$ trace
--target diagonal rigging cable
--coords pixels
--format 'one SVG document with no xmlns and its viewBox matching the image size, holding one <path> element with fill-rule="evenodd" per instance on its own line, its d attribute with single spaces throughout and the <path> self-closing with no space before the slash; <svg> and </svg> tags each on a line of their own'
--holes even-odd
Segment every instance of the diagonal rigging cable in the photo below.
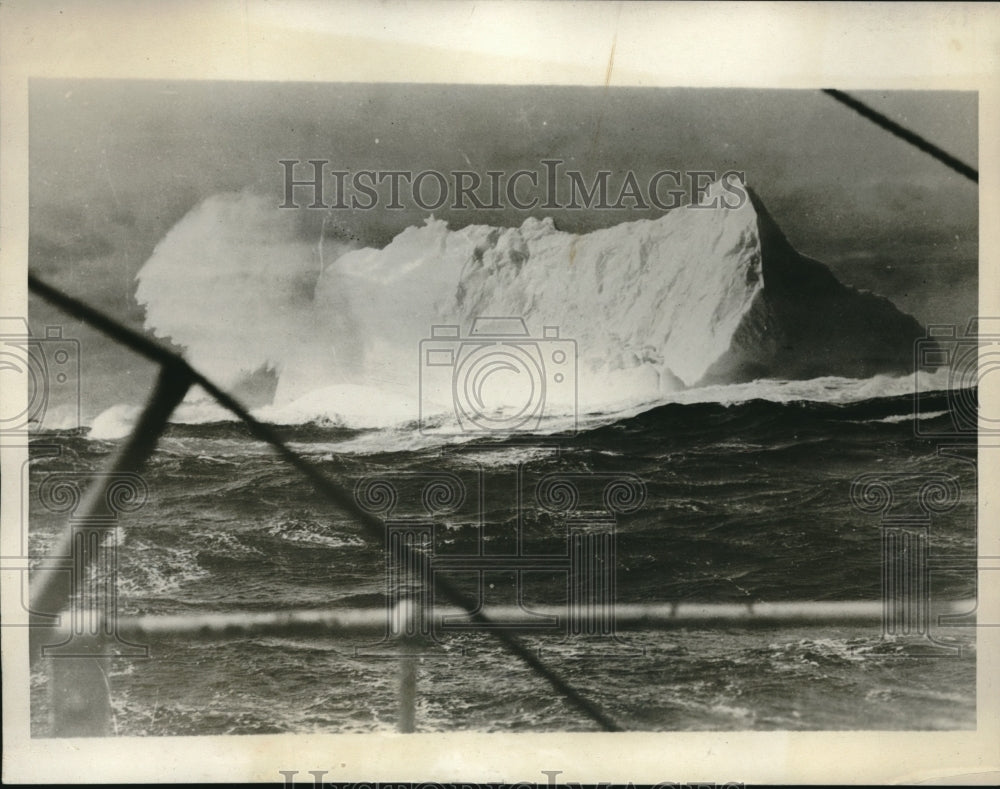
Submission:
<svg viewBox="0 0 1000 789">
<path fill-rule="evenodd" d="M 242 420 L 254 437 L 271 445 L 283 459 L 305 476 L 321 496 L 358 520 L 375 540 L 382 537 L 383 524 L 378 518 L 362 509 L 342 486 L 324 474 L 319 468 L 285 444 L 273 427 L 256 419 L 240 403 L 176 354 L 87 304 L 66 294 L 29 273 L 28 282 L 30 290 L 66 312 L 143 356 L 159 364 L 164 369 L 161 378 L 180 377 L 187 383 L 199 385 L 220 404 Z M 606 731 L 623 731 L 622 727 L 598 705 L 584 696 L 550 667 L 515 635 L 502 628 L 490 628 L 491 634 L 545 680 L 573 706 Z M 434 574 L 432 583 L 435 589 L 452 603 L 466 610 L 472 620 L 485 626 L 494 623 L 480 611 L 479 604 L 438 574 Z M 414 550 L 405 544 L 400 547 L 405 557 Z M 161 399 L 159 384 L 152 400 Z"/>
<path fill-rule="evenodd" d="M 979 179 L 979 174 L 977 170 L 928 141 L 919 135 L 902 126 L 855 98 L 844 92 L 833 89 L 822 89 L 822 92 L 839 102 L 849 107 L 867 119 L 936 159 L 955 171 L 977 183 Z"/>
</svg>

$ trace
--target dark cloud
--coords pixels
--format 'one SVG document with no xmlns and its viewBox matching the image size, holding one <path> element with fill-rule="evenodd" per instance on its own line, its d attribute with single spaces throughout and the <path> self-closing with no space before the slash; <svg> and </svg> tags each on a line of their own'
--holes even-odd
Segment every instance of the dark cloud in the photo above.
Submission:
<svg viewBox="0 0 1000 789">
<path fill-rule="evenodd" d="M 38 233 L 32 233 L 29 238 L 29 265 L 33 270 L 41 272 L 55 270 L 62 266 L 84 260 L 109 256 L 114 250 L 114 245 L 106 238 L 96 234 L 77 236 L 64 240 L 55 239 Z"/>
</svg>

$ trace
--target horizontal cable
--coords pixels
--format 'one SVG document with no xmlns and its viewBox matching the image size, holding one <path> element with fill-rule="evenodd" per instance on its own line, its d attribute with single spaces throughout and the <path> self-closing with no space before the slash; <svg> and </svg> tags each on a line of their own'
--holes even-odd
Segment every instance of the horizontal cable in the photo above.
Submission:
<svg viewBox="0 0 1000 789">
<path fill-rule="evenodd" d="M 209 639 L 243 636 L 376 636 L 389 634 L 389 622 L 402 622 L 415 613 L 414 606 L 403 606 L 403 611 L 390 611 L 385 608 L 362 608 L 168 615 L 118 616 L 113 623 L 115 633 L 124 638 L 149 638 L 181 636 Z M 679 603 L 615 604 L 611 613 L 616 631 L 650 631 L 682 628 L 867 625 L 878 626 L 883 622 L 884 604 L 880 601 L 794 601 L 750 604 L 685 602 Z M 516 606 L 491 606 L 483 610 L 492 625 L 523 631 L 538 631 L 537 625 L 525 621 L 526 610 Z M 968 599 L 934 605 L 935 616 L 954 616 L 975 610 L 976 600 Z M 431 611 L 437 631 L 448 633 L 449 627 L 439 627 L 444 618 L 468 616 L 463 608 L 434 606 Z M 529 613 L 538 616 L 566 617 L 566 606 L 532 606 Z"/>
<path fill-rule="evenodd" d="M 891 120 L 886 116 L 846 93 L 833 89 L 822 89 L 823 92 L 839 102 L 849 107 L 867 119 L 936 159 L 955 171 L 977 183 L 979 179 L 978 171 L 912 131 Z"/>
<path fill-rule="evenodd" d="M 81 301 L 66 294 L 29 273 L 28 282 L 30 290 L 66 312 L 188 381 L 200 386 L 220 404 L 242 420 L 254 437 L 271 445 L 282 458 L 309 480 L 315 490 L 328 501 L 359 521 L 375 540 L 383 539 L 383 523 L 372 514 L 360 508 L 350 493 L 303 457 L 288 447 L 272 427 L 254 418 L 239 402 L 194 368 L 179 355 L 163 347 Z M 607 731 L 620 731 L 621 727 L 595 703 L 586 698 L 542 661 L 537 654 L 522 643 L 511 631 L 493 628 L 492 634 L 576 708 Z M 479 603 L 464 593 L 440 575 L 435 574 L 432 581 L 434 588 L 475 622 L 488 627 L 491 621 L 479 610 Z M 405 559 L 413 550 L 405 544 L 399 547 Z"/>
</svg>

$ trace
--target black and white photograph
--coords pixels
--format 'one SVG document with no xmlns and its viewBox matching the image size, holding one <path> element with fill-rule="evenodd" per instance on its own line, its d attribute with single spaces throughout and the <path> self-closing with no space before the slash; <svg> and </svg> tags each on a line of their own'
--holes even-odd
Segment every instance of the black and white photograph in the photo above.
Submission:
<svg viewBox="0 0 1000 789">
<path fill-rule="evenodd" d="M 593 84 L 448 79 L 227 76 L 32 74 L 25 80 L 24 259 L 4 258 L 4 276 L 26 288 L 25 310 L 3 312 L 4 640 L 17 631 L 26 681 L 17 710 L 30 748 L 62 743 L 247 742 L 266 736 L 375 735 L 386 737 L 647 733 L 652 737 L 819 733 L 977 737 L 996 712 L 981 700 L 990 621 L 981 603 L 990 556 L 983 466 L 998 417 L 982 390 L 996 367 L 1000 314 L 985 309 L 981 220 L 981 91 L 928 79 L 924 86 L 764 85 L 615 82 L 615 54 L 627 44 L 610 31 L 606 73 Z M 333 755 L 325 762 L 285 759 L 255 773 L 287 785 L 339 780 Z M 488 778 L 555 785 L 569 764 Z M 745 778 L 732 764 L 709 774 L 720 783 Z M 663 764 L 656 781 L 694 779 Z"/>
</svg>

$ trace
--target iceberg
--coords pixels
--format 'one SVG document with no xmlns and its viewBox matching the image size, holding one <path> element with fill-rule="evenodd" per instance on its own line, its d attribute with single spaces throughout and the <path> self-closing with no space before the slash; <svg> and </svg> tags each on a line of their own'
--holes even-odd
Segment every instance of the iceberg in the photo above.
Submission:
<svg viewBox="0 0 1000 789">
<path fill-rule="evenodd" d="M 795 251 L 753 190 L 739 185 L 746 198 L 731 208 L 733 188 L 717 181 L 699 202 L 662 215 L 577 235 L 558 230 L 550 218 L 529 217 L 518 227 L 469 226 L 451 230 L 445 221 L 431 217 L 421 226 L 406 228 L 383 248 L 342 249 L 332 260 L 317 261 L 315 247 L 302 242 L 293 224 L 262 198 L 244 195 L 214 196 L 197 207 L 170 231 L 138 274 L 137 299 L 147 308 L 147 327 L 185 347 L 191 362 L 211 376 L 220 367 L 224 385 L 267 367 L 277 376 L 274 406 L 299 401 L 310 392 L 351 392 L 367 386 L 415 403 L 421 370 L 420 343 L 440 325 L 455 327 L 460 341 L 480 318 L 518 318 L 540 345 L 550 336 L 575 342 L 580 413 L 626 402 L 650 402 L 691 387 L 748 382 L 757 379 L 859 378 L 912 373 L 913 343 L 925 335 L 921 325 L 886 299 L 842 284 L 824 265 Z M 343 414 L 345 404 L 329 403 L 330 410 Z"/>
</svg>

